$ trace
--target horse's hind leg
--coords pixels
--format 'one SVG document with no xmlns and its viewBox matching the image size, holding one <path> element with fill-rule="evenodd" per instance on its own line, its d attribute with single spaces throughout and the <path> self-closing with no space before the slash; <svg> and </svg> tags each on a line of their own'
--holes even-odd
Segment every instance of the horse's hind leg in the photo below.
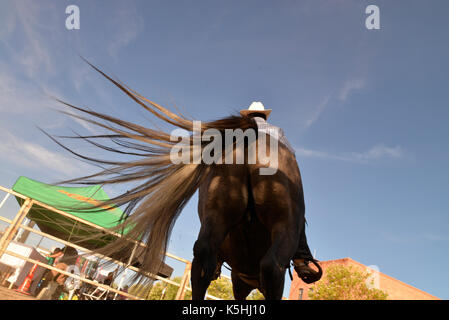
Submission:
<svg viewBox="0 0 449 320">
<path fill-rule="evenodd" d="M 192 262 L 191 280 L 192 286 L 192 300 L 204 299 L 206 291 L 210 283 L 213 279 L 217 263 L 217 254 L 225 238 L 230 230 L 243 220 L 246 214 L 248 199 L 248 191 L 245 178 L 247 174 L 245 167 L 241 166 L 222 166 L 207 178 L 199 188 L 199 204 L 198 204 L 201 227 L 199 234 L 194 246 L 194 258 Z"/>
<path fill-rule="evenodd" d="M 215 277 L 217 265 L 217 257 L 218 251 L 226 236 L 233 224 L 229 223 L 233 220 L 228 217 L 234 215 L 232 211 L 227 215 L 220 211 L 212 210 L 208 212 L 209 218 L 203 220 L 198 238 L 195 243 L 193 252 L 194 256 L 192 263 L 191 277 L 192 291 L 192 300 L 199 300 L 204 299 L 207 289 L 211 282 Z"/>
<path fill-rule="evenodd" d="M 297 245 L 297 238 L 290 226 L 282 224 L 275 226 L 272 230 L 272 245 L 267 252 L 261 261 L 260 266 L 260 274 L 261 286 L 264 292 L 265 300 L 280 300 L 282 297 L 284 287 L 285 273 L 286 269 L 295 250 Z"/>
<path fill-rule="evenodd" d="M 194 255 L 192 263 L 191 277 L 192 291 L 192 300 L 199 300 L 204 299 L 207 289 L 214 277 L 217 264 L 217 253 L 220 240 L 209 228 L 209 224 L 203 224 L 200 231 L 198 238 L 195 243 L 193 251 Z"/>
<path fill-rule="evenodd" d="M 242 280 L 235 272 L 231 272 L 231 276 L 233 289 L 233 293 L 235 300 L 245 300 L 249 294 L 254 288 Z"/>
</svg>

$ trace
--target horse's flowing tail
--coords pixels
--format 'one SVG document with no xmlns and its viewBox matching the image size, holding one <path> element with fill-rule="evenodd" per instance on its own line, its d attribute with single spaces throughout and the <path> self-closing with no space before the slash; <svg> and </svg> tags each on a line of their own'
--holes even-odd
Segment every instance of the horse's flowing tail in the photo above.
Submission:
<svg viewBox="0 0 449 320">
<path fill-rule="evenodd" d="M 102 170 L 94 174 L 65 181 L 64 183 L 111 185 L 133 183 L 134 188 L 100 204 L 103 207 L 109 205 L 123 208 L 128 217 L 112 230 L 122 234 L 126 229 L 126 235 L 115 239 L 97 251 L 107 256 L 116 256 L 122 253 L 129 255 L 134 245 L 135 240 L 145 244 L 144 249 L 138 250 L 141 271 L 157 274 L 163 261 L 171 231 L 178 216 L 187 202 L 198 188 L 202 180 L 214 166 L 201 163 L 173 163 L 170 158 L 171 149 L 180 141 L 172 141 L 170 134 L 142 126 L 104 114 L 72 105 L 57 99 L 60 102 L 77 111 L 77 114 L 65 113 L 107 130 L 109 134 L 68 137 L 60 138 L 78 138 L 106 151 L 134 157 L 131 161 L 122 161 L 92 158 L 73 151 L 51 136 L 54 141 L 79 158 L 100 166 Z M 113 83 L 138 104 L 164 122 L 192 133 L 195 127 L 193 121 L 175 113 L 145 98 L 122 83 L 110 77 L 97 68 L 91 65 L 96 70 Z M 217 129 L 222 133 L 227 129 L 240 129 L 257 128 L 252 119 L 240 116 L 231 116 L 217 121 L 201 122 L 201 131 L 211 128 Z M 91 238 L 104 238 L 104 234 L 99 232 Z M 104 141 L 112 142 L 113 146 L 107 145 Z M 192 143 L 193 137 L 191 133 L 189 138 Z"/>
</svg>

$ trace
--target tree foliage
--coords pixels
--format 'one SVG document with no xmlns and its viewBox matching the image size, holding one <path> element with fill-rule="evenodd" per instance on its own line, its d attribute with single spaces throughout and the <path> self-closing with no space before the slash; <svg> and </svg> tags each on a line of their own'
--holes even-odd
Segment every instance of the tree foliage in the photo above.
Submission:
<svg viewBox="0 0 449 320">
<path fill-rule="evenodd" d="M 220 278 L 212 282 L 208 289 L 207 293 L 216 297 L 220 298 L 224 300 L 234 300 L 233 292 L 232 283 L 229 279 L 224 278 Z M 248 295 L 247 300 L 265 300 L 264 296 L 256 288 Z"/>
<path fill-rule="evenodd" d="M 247 298 L 247 300 L 265 300 L 265 298 L 261 292 L 257 289 L 254 289 L 249 295 Z"/>
<path fill-rule="evenodd" d="M 327 269 L 324 277 L 313 286 L 309 293 L 309 298 L 312 300 L 386 300 L 388 296 L 387 293 L 379 289 L 373 288 L 374 281 L 371 273 L 352 266 L 332 265 Z"/>
<path fill-rule="evenodd" d="M 212 281 L 207 291 L 207 293 L 218 298 L 225 300 L 233 300 L 234 298 L 232 288 L 232 284 L 230 280 L 222 277 L 216 280 Z"/>
<path fill-rule="evenodd" d="M 154 285 L 149 293 L 147 297 L 148 300 L 175 300 L 179 287 L 175 285 L 166 283 L 167 282 L 157 281 Z M 186 290 L 184 300 L 191 300 L 191 291 Z M 175 277 L 169 280 L 178 283 L 180 283 L 182 279 L 181 277 Z"/>
<path fill-rule="evenodd" d="M 130 288 L 129 292 L 145 299 L 152 300 L 174 300 L 178 291 L 179 287 L 162 281 L 156 281 L 152 287 L 150 286 L 135 285 Z M 232 282 L 228 279 L 221 277 L 214 281 L 212 281 L 207 291 L 208 294 L 224 300 L 233 300 L 234 298 L 232 288 Z M 247 298 L 249 300 L 263 300 L 264 298 L 262 294 L 257 290 L 253 290 Z M 191 300 L 191 291 L 186 290 L 184 300 Z M 175 277 L 169 280 L 179 283 L 181 282 L 181 277 Z"/>
</svg>

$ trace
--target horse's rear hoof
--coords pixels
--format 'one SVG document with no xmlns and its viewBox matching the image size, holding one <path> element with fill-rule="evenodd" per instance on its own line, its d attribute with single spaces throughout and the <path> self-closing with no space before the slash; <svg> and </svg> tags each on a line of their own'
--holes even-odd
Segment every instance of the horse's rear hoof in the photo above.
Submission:
<svg viewBox="0 0 449 320">
<path fill-rule="evenodd" d="M 313 283 L 321 279 L 322 275 L 322 270 L 320 266 L 316 261 L 312 260 L 310 261 L 318 268 L 318 272 L 310 267 L 308 261 L 298 263 L 294 263 L 294 268 L 297 273 L 299 278 L 306 283 L 309 284 Z"/>
</svg>

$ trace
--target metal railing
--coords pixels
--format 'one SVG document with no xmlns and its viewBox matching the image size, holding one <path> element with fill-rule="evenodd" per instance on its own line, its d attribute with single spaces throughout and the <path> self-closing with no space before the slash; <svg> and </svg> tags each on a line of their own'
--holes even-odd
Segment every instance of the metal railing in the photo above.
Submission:
<svg viewBox="0 0 449 320">
<path fill-rule="evenodd" d="M 24 199 L 23 203 L 15 217 L 11 220 L 0 215 L 0 221 L 6 222 L 9 226 L 0 239 L 0 258 L 5 254 L 12 256 L 37 265 L 52 271 L 56 271 L 67 276 L 114 293 L 132 299 L 143 300 L 139 297 L 121 290 L 121 283 L 117 289 L 66 271 L 8 250 L 6 250 L 17 232 L 21 229 L 40 236 L 69 246 L 103 260 L 107 260 L 125 268 L 125 273 L 128 269 L 143 274 L 148 277 L 157 280 L 179 287 L 175 299 L 180 300 L 184 299 L 186 291 L 191 291 L 189 284 L 190 280 L 191 266 L 191 261 L 176 256 L 170 253 L 166 253 L 167 257 L 177 260 L 186 264 L 184 272 L 180 283 L 159 276 L 151 273 L 145 272 L 135 267 L 130 265 L 135 253 L 137 246 L 146 246 L 143 243 L 130 239 L 135 245 L 130 257 L 127 263 L 105 256 L 71 242 L 32 228 L 22 223 L 30 210 L 34 206 L 38 206 L 59 214 L 68 218 L 97 229 L 117 237 L 122 237 L 122 235 L 60 210 L 53 207 L 4 187 L 0 186 L 0 190 L 6 192 L 6 195 L 0 203 L 0 209 L 10 195 Z M 222 300 L 212 295 L 206 294 L 206 298 L 217 300 Z M 229 277 L 223 275 L 221 276 L 230 279 Z M 122 280 L 125 278 L 123 274 Z"/>
</svg>

